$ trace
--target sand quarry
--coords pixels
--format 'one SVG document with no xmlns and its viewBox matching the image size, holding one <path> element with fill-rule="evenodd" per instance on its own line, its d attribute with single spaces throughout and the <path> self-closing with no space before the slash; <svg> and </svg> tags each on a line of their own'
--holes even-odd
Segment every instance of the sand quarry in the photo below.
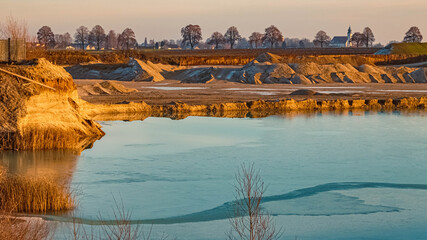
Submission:
<svg viewBox="0 0 427 240">
<path fill-rule="evenodd" d="M 426 71 L 425 68 L 408 67 L 403 66 L 393 67 L 380 67 L 366 64 L 359 66 L 354 66 L 350 64 L 333 63 L 329 64 L 318 64 L 311 62 L 297 64 L 289 63 L 283 63 L 280 57 L 276 55 L 268 53 L 264 53 L 251 62 L 243 66 L 234 67 L 226 66 L 209 66 L 187 67 L 187 68 L 141 61 L 136 59 L 132 59 L 126 64 L 104 64 L 100 63 L 90 64 L 80 64 L 65 68 L 76 79 L 96 79 L 130 81 L 143 81 L 158 82 L 166 80 L 175 80 L 181 83 L 213 83 L 219 81 L 253 84 L 272 84 L 276 83 L 285 84 L 310 84 L 333 83 L 427 83 Z"/>
<path fill-rule="evenodd" d="M 427 92 L 426 68 L 422 67 L 392 66 L 382 67 L 366 64 L 359 66 L 338 63 L 318 64 L 310 62 L 297 64 L 289 63 L 283 63 L 280 57 L 273 54 L 265 53 L 259 56 L 253 61 L 243 66 L 208 66 L 182 67 L 160 64 L 133 59 L 126 64 L 110 64 L 94 63 L 80 64 L 64 68 L 73 76 L 78 87 L 79 95 L 89 102 L 98 103 L 119 103 L 129 101 L 160 105 L 181 101 L 190 104 L 207 104 L 214 103 L 248 101 L 260 99 L 269 100 L 288 98 L 301 99 L 310 98 L 318 100 L 347 99 L 382 99 L 408 97 L 424 97 Z M 302 89 L 306 91 L 297 91 Z"/>
</svg>

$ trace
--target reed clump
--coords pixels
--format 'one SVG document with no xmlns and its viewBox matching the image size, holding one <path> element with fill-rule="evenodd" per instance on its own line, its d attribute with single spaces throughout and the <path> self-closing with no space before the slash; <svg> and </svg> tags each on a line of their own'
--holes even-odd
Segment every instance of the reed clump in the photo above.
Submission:
<svg viewBox="0 0 427 240">
<path fill-rule="evenodd" d="M 100 137 L 95 137 L 87 136 L 80 132 L 73 129 L 71 130 L 66 130 L 58 128 L 50 128 L 42 129 L 34 127 L 35 128 L 25 128 L 17 138 L 16 141 L 16 145 L 15 149 L 29 150 L 40 149 L 50 150 L 51 149 L 69 149 L 82 150 Z"/>
<path fill-rule="evenodd" d="M 61 211 L 73 209 L 75 205 L 74 197 L 68 185 L 59 182 L 53 179 L 41 177 L 30 177 L 5 173 L 4 172 L 0 178 L 0 208 L 14 213 L 44 213 L 52 211 Z"/>
</svg>

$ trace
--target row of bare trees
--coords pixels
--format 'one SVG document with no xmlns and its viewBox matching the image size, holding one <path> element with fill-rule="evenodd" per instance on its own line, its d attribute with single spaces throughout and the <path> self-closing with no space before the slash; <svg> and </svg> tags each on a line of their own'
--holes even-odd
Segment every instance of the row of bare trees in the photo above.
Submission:
<svg viewBox="0 0 427 240">
<path fill-rule="evenodd" d="M 264 34 L 258 32 L 254 32 L 249 38 L 249 43 L 257 48 L 263 43 L 268 44 L 272 48 L 276 44 L 284 41 L 283 35 L 278 28 L 273 25 L 265 29 Z M 207 39 L 206 43 L 215 46 L 215 49 L 217 49 L 222 45 L 228 43 L 232 50 L 238 42 L 242 40 L 242 36 L 240 34 L 236 26 L 230 26 L 224 34 L 218 32 L 214 32 L 211 37 Z M 202 34 L 201 29 L 199 25 L 193 25 L 191 24 L 186 26 L 181 29 L 181 33 L 183 40 L 183 44 L 189 46 L 192 50 L 202 39 Z"/>
<path fill-rule="evenodd" d="M 90 44 L 98 50 L 105 49 L 131 49 L 138 46 L 134 31 L 127 27 L 123 32 L 117 34 L 114 30 L 110 30 L 108 33 L 99 25 L 94 26 L 91 30 L 84 26 L 80 26 L 76 31 L 74 35 L 74 42 L 70 33 L 58 34 L 54 34 L 52 30 L 49 26 L 44 26 L 39 29 L 36 37 L 32 38 L 29 34 L 27 22 L 9 16 L 0 26 L 0 37 L 9 38 L 23 38 L 32 43 L 37 42 L 41 45 L 47 48 L 57 48 L 64 49 L 73 43 L 83 49 Z M 290 47 L 289 41 L 284 40 L 283 35 L 278 28 L 273 25 L 265 29 L 265 33 L 253 32 L 248 39 L 242 37 L 235 26 L 228 28 L 225 34 L 218 32 L 214 32 L 207 40 L 204 46 L 207 44 L 212 46 L 216 49 L 223 47 L 227 44 L 232 48 L 238 47 L 242 48 L 279 47 L 280 42 L 282 48 Z M 202 39 L 202 31 L 199 25 L 191 25 L 191 24 L 181 29 L 182 40 L 176 42 L 182 42 L 182 48 L 187 46 L 192 49 L 200 43 Z M 371 46 L 375 40 L 374 34 L 370 28 L 366 27 L 362 33 L 358 32 L 354 33 L 350 40 L 354 47 Z M 298 44 L 291 47 L 308 47 L 317 46 L 323 47 L 328 46 L 332 38 L 327 35 L 325 31 L 319 31 L 312 42 L 307 39 L 298 40 Z M 405 34 L 403 42 L 421 42 L 423 37 L 418 27 L 412 26 Z M 154 39 L 150 46 L 154 46 Z M 148 43 L 145 43 L 144 47 L 148 47 Z M 159 45 L 164 45 L 162 41 Z M 295 39 L 287 39 L 294 41 Z"/>
<path fill-rule="evenodd" d="M 80 26 L 76 31 L 75 35 L 74 35 L 76 43 L 80 44 L 83 49 L 85 45 L 90 45 L 95 46 L 97 50 L 105 48 L 110 49 L 124 49 L 128 50 L 137 46 L 138 44 L 136 40 L 135 34 L 133 30 L 129 28 L 124 29 L 122 33 L 118 35 L 114 30 L 110 30 L 107 35 L 104 29 L 100 25 L 96 25 L 90 30 L 84 26 Z"/>
<path fill-rule="evenodd" d="M 249 37 L 249 43 L 251 47 L 256 48 L 263 46 L 272 48 L 282 42 L 282 47 L 286 47 L 286 42 L 284 42 L 283 34 L 279 30 L 278 28 L 273 25 L 265 29 L 265 33 L 253 32 Z M 216 50 L 228 43 L 232 50 L 238 41 L 245 40 L 239 33 L 238 29 L 234 26 L 232 26 L 223 34 L 219 32 L 215 32 L 207 39 L 206 44 L 213 46 Z M 199 25 L 191 25 L 191 24 L 181 29 L 181 33 L 184 45 L 188 46 L 192 49 L 202 41 L 202 32 Z M 365 26 L 363 32 L 356 32 L 351 36 L 350 41 L 354 47 L 372 47 L 375 41 L 375 37 L 371 28 Z M 313 42 L 314 46 L 324 47 L 329 45 L 331 38 L 325 31 L 321 30 L 315 36 Z M 411 27 L 409 31 L 405 35 L 404 42 L 422 42 L 422 36 L 418 27 Z M 299 47 L 303 47 L 307 45 L 300 41 Z"/>
<path fill-rule="evenodd" d="M 81 26 L 77 28 L 74 36 L 74 41 L 81 49 L 85 49 L 89 45 L 94 46 L 97 50 L 104 49 L 124 49 L 128 50 L 137 46 L 137 42 L 136 40 L 134 31 L 130 28 L 126 28 L 121 34 L 116 34 L 115 30 L 110 30 L 107 35 L 104 29 L 100 25 L 96 25 L 90 31 L 86 26 Z M 47 48 L 65 48 L 71 45 L 73 41 L 72 36 L 68 33 L 55 35 L 49 26 L 43 26 L 38 30 L 37 35 L 37 39 L 39 43 Z"/>
</svg>

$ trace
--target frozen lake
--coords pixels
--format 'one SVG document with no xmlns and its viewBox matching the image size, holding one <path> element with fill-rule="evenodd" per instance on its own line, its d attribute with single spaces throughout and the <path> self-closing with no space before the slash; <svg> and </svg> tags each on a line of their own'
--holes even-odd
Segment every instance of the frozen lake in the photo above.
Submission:
<svg viewBox="0 0 427 240">
<path fill-rule="evenodd" d="M 63 163 L 47 160 L 39 164 L 25 160 L 28 156 L 21 157 L 3 156 L 3 162 L 13 166 L 12 171 L 23 169 L 27 172 L 48 171 L 61 171 L 72 176 L 72 186 L 80 189 L 79 206 L 73 215 L 89 222 L 98 220 L 99 212 L 107 219 L 111 217 L 111 209 L 114 205 L 113 197 L 122 200 L 125 207 L 132 212 L 133 223 L 153 224 L 153 232 L 164 232 L 176 239 L 225 239 L 225 233 L 229 228 L 226 205 L 234 199 L 234 174 L 242 163 L 254 163 L 268 187 L 262 207 L 273 215 L 277 226 L 284 229 L 283 239 L 427 239 L 427 203 L 427 118 L 420 114 L 406 115 L 398 113 L 367 113 L 350 115 L 332 115 L 299 116 L 291 118 L 276 116 L 259 119 L 240 119 L 191 117 L 178 121 L 165 118 L 149 118 L 143 121 L 127 122 L 101 122 L 106 136 L 78 156 Z M 59 216 L 60 221 L 70 220 L 69 215 Z M 52 158 L 53 154 L 43 154 L 37 158 Z M 10 164 L 20 158 L 20 164 Z"/>
</svg>

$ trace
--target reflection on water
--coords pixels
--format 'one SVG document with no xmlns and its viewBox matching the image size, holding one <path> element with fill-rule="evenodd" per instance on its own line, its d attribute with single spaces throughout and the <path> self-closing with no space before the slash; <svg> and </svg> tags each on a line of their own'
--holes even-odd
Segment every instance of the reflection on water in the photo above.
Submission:
<svg viewBox="0 0 427 240">
<path fill-rule="evenodd" d="M 375 111 L 367 111 L 359 109 L 350 110 L 339 110 L 333 111 L 329 110 L 309 111 L 304 110 L 298 111 L 288 111 L 280 113 L 273 111 L 229 111 L 207 112 L 156 112 L 152 113 L 148 112 L 136 113 L 127 113 L 101 114 L 90 116 L 97 121 L 142 121 L 150 117 L 161 117 L 170 118 L 176 120 L 181 120 L 190 117 L 204 117 L 227 118 L 265 118 L 269 116 L 274 116 L 284 118 L 296 118 L 294 117 L 308 118 L 333 115 L 331 116 L 365 115 L 388 114 L 398 114 L 408 116 L 427 116 L 427 111 L 412 110 L 390 111 L 385 111 L 381 112 Z"/>
<path fill-rule="evenodd" d="M 10 173 L 31 176 L 51 177 L 63 180 L 69 182 L 75 170 L 79 154 L 73 151 L 61 150 L 45 150 L 41 151 L 12 151 L 0 152 L 0 166 L 2 166 Z"/>
</svg>

